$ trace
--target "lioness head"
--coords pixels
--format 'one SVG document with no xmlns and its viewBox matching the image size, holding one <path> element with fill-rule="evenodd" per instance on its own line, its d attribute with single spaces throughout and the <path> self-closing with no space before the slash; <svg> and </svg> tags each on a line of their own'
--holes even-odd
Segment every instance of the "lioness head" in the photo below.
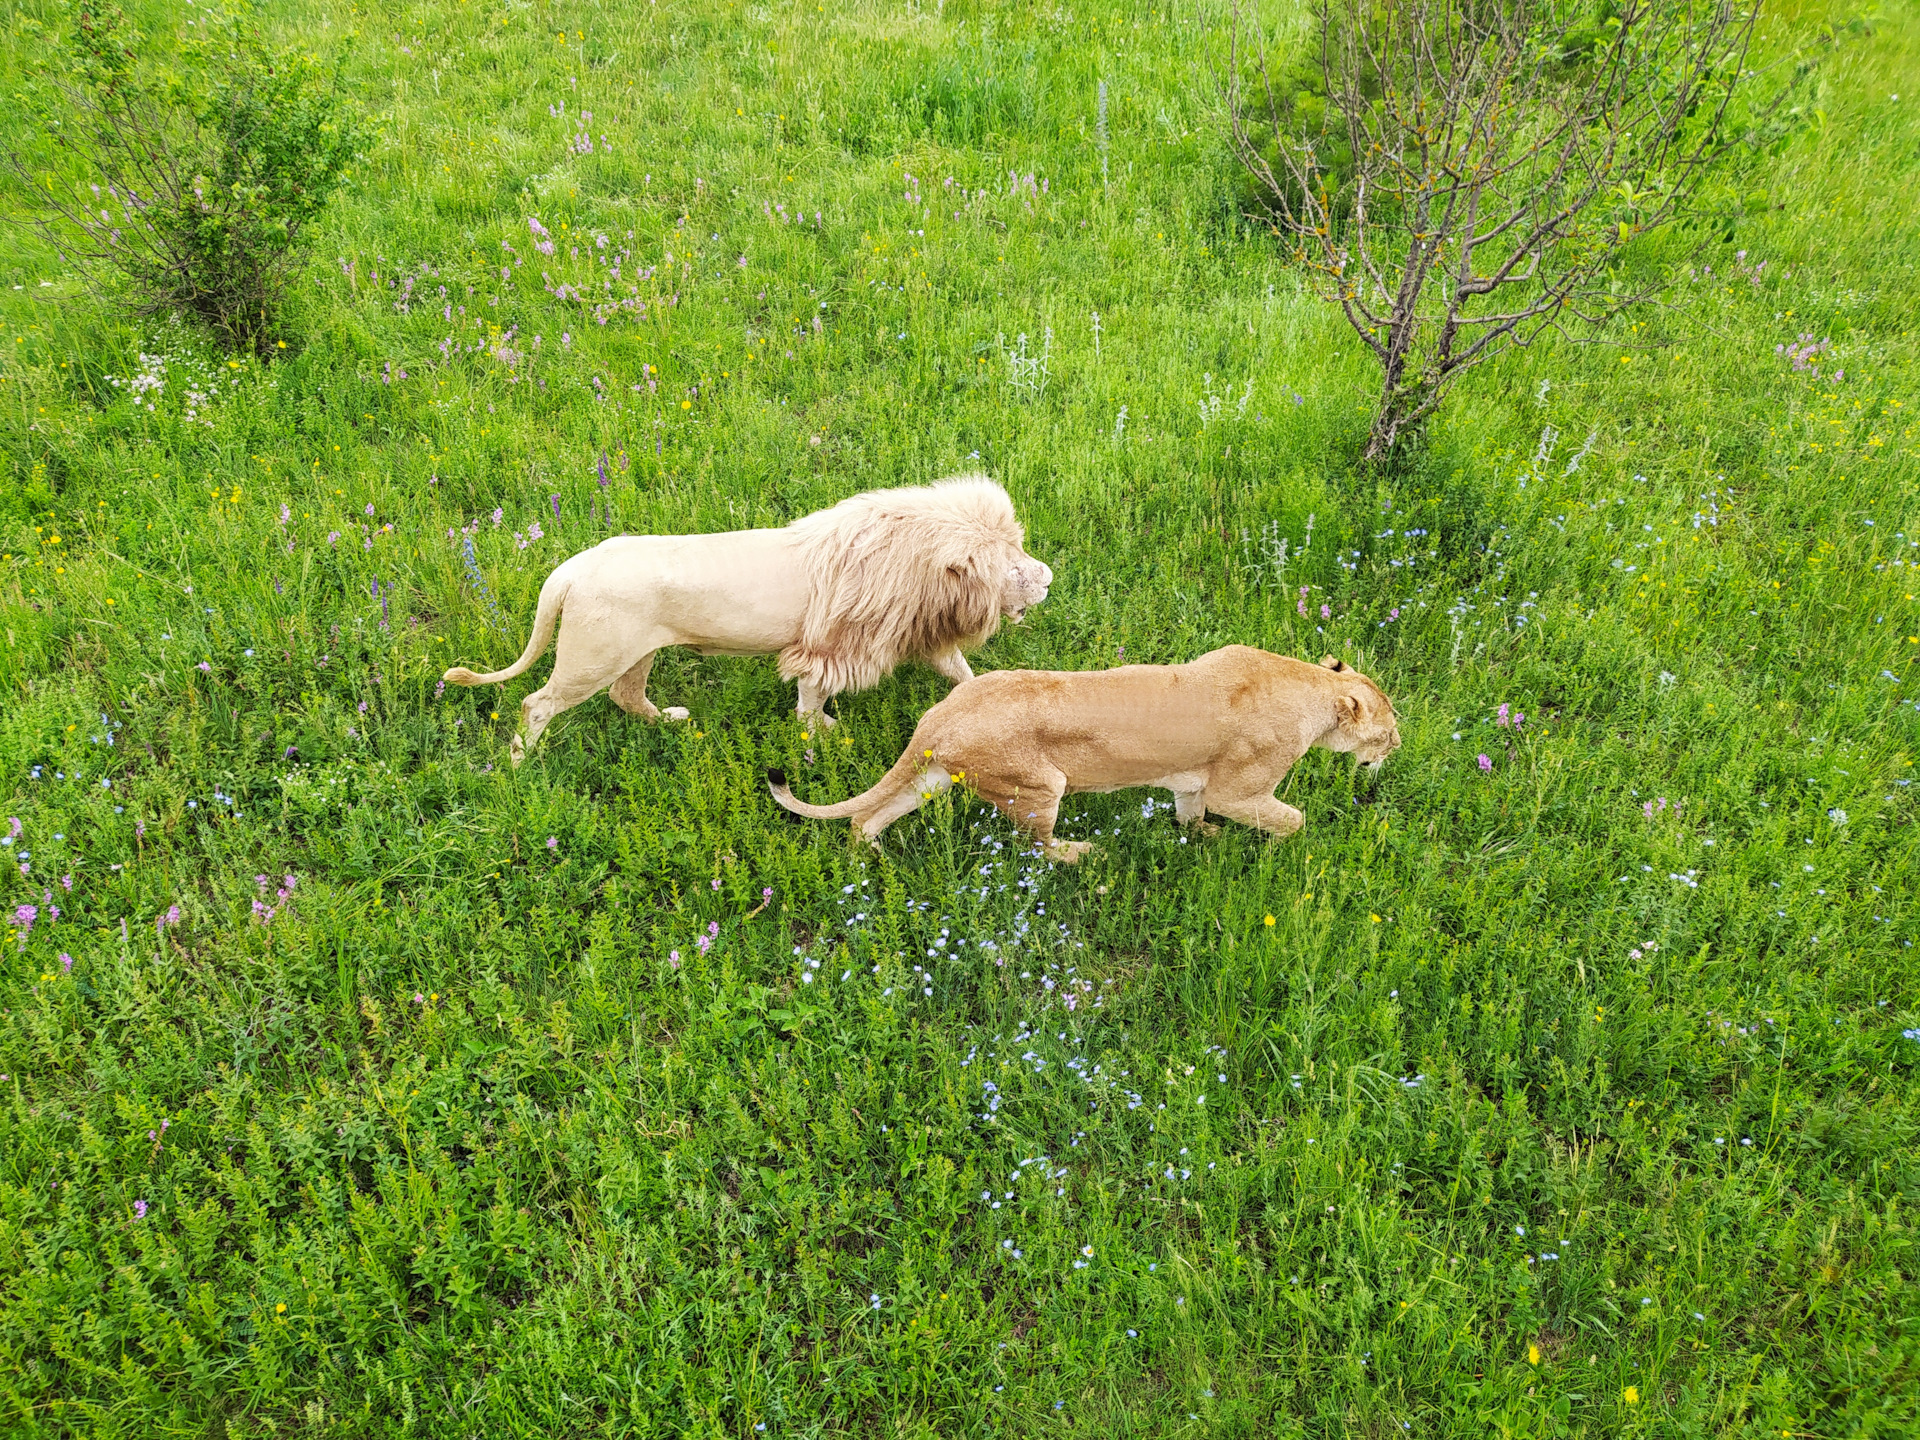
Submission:
<svg viewBox="0 0 1920 1440">
<path fill-rule="evenodd" d="M 1321 665 L 1349 682 L 1335 698 L 1336 731 L 1325 740 L 1327 748 L 1353 754 L 1357 761 L 1377 770 L 1401 743 L 1396 716 L 1390 701 L 1373 681 L 1330 655 L 1323 658 Z"/>
<path fill-rule="evenodd" d="M 1022 620 L 1027 609 L 1044 601 L 1047 597 L 1053 577 L 1051 569 L 1045 563 L 1023 554 L 1008 566 L 1002 587 L 1000 613 L 1017 624 Z"/>
</svg>

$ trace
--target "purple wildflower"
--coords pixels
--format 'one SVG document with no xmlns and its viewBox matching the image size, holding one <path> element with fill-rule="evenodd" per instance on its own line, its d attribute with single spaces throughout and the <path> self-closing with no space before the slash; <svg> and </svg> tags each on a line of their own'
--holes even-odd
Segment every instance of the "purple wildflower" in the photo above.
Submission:
<svg viewBox="0 0 1920 1440">
<path fill-rule="evenodd" d="M 1477 758 L 1477 763 L 1480 769 L 1484 773 L 1490 773 L 1493 769 L 1493 761 L 1484 753 L 1480 753 Z"/>
<path fill-rule="evenodd" d="M 148 1208 L 148 1202 L 143 1199 L 134 1201 L 135 1216 L 137 1220 L 143 1220 L 146 1216 Z"/>
</svg>

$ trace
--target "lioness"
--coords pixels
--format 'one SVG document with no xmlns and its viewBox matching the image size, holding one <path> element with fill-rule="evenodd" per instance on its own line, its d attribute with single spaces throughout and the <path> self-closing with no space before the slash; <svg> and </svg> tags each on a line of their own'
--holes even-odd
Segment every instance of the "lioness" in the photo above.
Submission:
<svg viewBox="0 0 1920 1440">
<path fill-rule="evenodd" d="M 1213 834 L 1203 818 L 1208 811 L 1285 837 L 1302 827 L 1304 815 L 1272 793 L 1293 764 L 1312 746 L 1348 753 L 1376 769 L 1401 742 L 1392 705 L 1373 681 L 1329 655 L 1318 666 L 1235 644 L 1177 666 L 1133 665 L 1097 672 L 996 671 L 970 679 L 925 713 L 901 759 L 869 791 L 834 806 L 809 805 L 794 798 L 779 770 L 767 775 L 774 799 L 792 813 L 822 819 L 849 818 L 867 840 L 958 780 L 991 802 L 1056 860 L 1074 863 L 1091 845 L 1052 838 L 1062 796 L 1149 786 L 1173 791 L 1178 821 Z"/>
<path fill-rule="evenodd" d="M 662 646 L 683 645 L 708 655 L 779 654 L 782 679 L 798 679 L 797 712 L 831 726 L 823 708 L 832 695 L 873 685 L 905 658 L 920 658 L 958 684 L 973 675 L 961 651 L 985 643 L 1004 618 L 1016 621 L 1047 596 L 1053 572 L 1023 550 L 1023 532 L 1005 490 L 984 477 L 962 477 L 933 485 L 862 493 L 782 528 L 697 535 L 615 537 L 562 563 L 543 583 L 531 634 L 517 662 L 487 675 L 460 666 L 445 671 L 445 681 L 464 686 L 505 682 L 533 666 L 560 625 L 555 667 L 546 685 L 526 696 L 510 755 L 517 766 L 555 716 L 606 689 L 621 708 L 650 720 L 688 718 L 684 707 L 657 708 L 645 694 L 654 655 Z"/>
</svg>

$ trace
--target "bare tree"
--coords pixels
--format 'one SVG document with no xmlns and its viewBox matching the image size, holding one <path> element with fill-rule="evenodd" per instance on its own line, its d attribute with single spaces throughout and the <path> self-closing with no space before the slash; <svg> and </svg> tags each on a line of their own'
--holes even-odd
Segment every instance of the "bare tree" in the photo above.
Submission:
<svg viewBox="0 0 1920 1440">
<path fill-rule="evenodd" d="M 1525 346 L 1546 331 L 1603 322 L 1659 288 L 1626 285 L 1614 264 L 1622 247 L 1689 210 L 1708 168 L 1730 145 L 1729 107 L 1741 80 L 1757 12 L 1757 0 L 1620 0 L 1608 10 L 1569 0 L 1317 0 L 1318 62 L 1303 86 L 1275 80 L 1257 37 L 1243 56 L 1243 16 L 1235 4 L 1224 89 L 1235 152 L 1264 194 L 1267 220 L 1319 282 L 1383 366 L 1383 387 L 1365 458 L 1376 461 L 1434 412 L 1457 376 L 1509 346 Z M 1243 65 L 1258 79 L 1251 103 Z"/>
</svg>

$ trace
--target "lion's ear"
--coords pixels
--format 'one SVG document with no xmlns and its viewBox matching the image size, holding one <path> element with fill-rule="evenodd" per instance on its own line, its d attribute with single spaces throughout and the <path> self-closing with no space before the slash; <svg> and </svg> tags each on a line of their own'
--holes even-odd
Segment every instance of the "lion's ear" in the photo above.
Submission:
<svg viewBox="0 0 1920 1440">
<path fill-rule="evenodd" d="M 1351 694 L 1341 694 L 1335 698 L 1335 712 L 1338 723 L 1348 726 L 1358 725 L 1364 714 L 1364 708 L 1359 698 Z"/>
<path fill-rule="evenodd" d="M 1341 660 L 1330 654 L 1323 657 L 1319 663 L 1324 668 L 1336 673 L 1343 673 L 1347 668 Z"/>
</svg>

